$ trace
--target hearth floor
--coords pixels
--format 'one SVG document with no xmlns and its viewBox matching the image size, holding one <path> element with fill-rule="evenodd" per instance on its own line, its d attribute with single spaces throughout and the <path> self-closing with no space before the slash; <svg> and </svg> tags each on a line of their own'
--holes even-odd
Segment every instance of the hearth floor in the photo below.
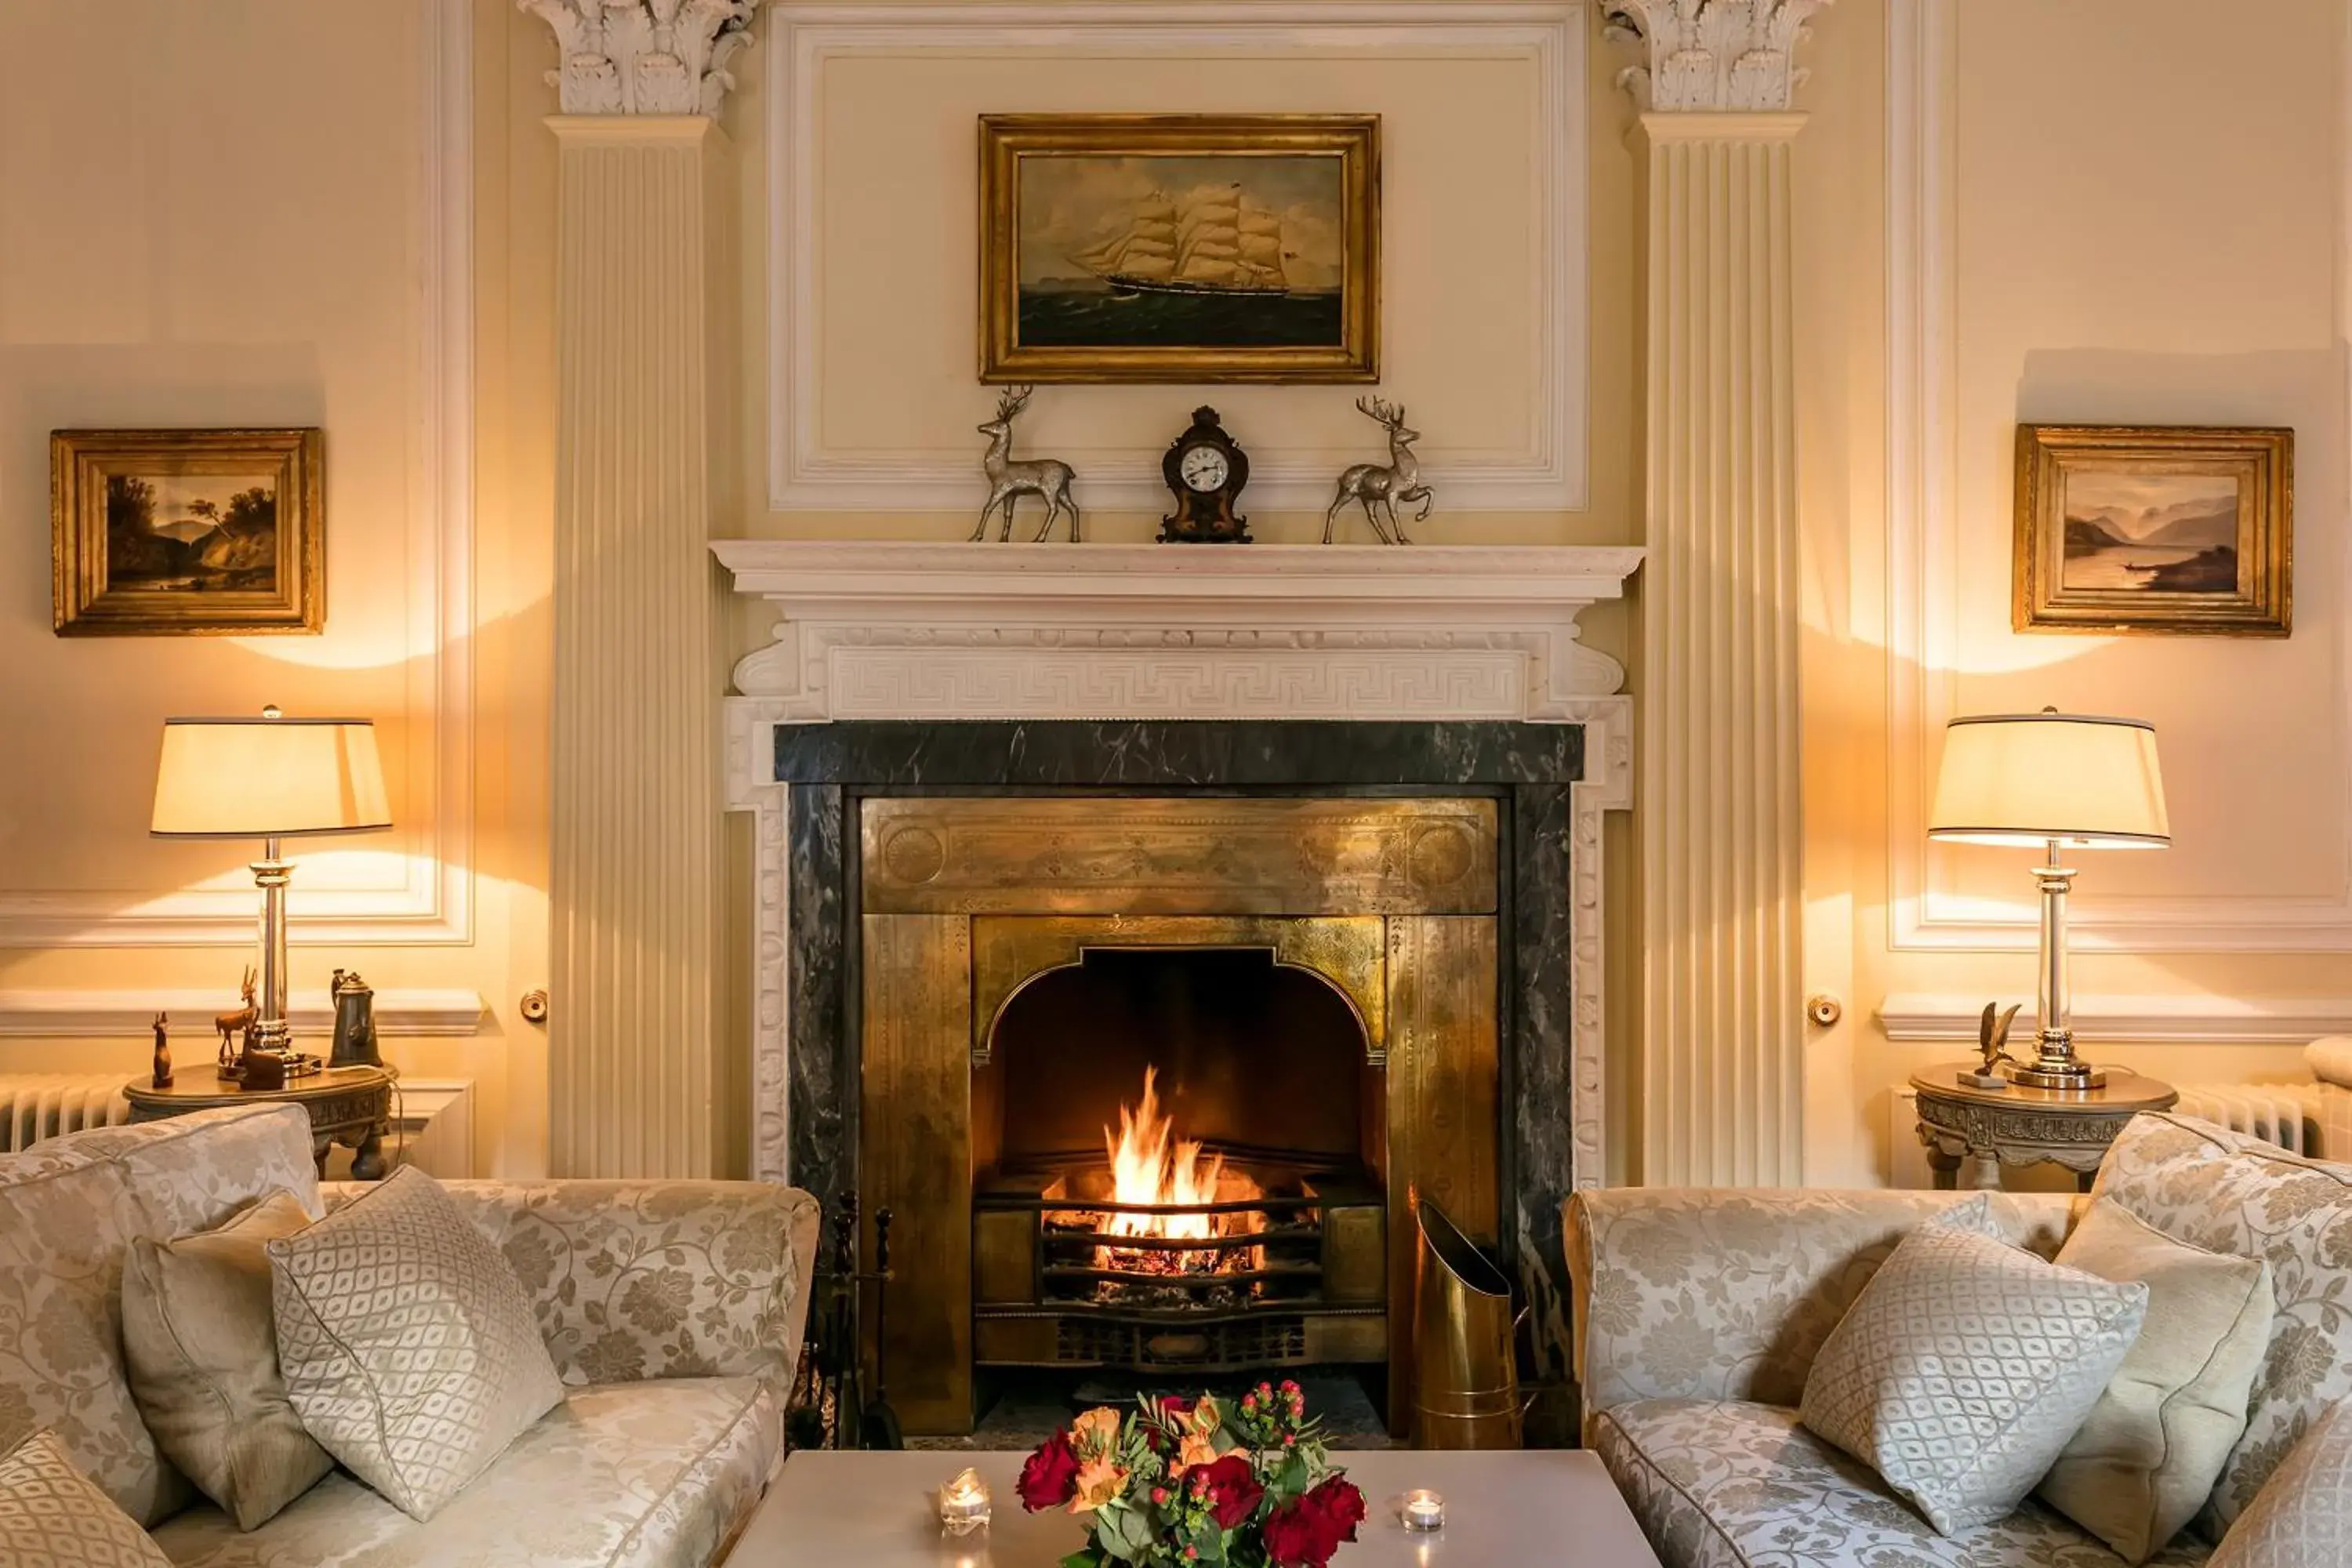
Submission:
<svg viewBox="0 0 2352 1568">
<path fill-rule="evenodd" d="M 1125 1408 L 1142 1392 L 1192 1395 L 1202 1384 L 1140 1379 L 1115 1374 L 1090 1374 L 1053 1384 L 1042 1378 L 1024 1381 L 1008 1389 L 984 1414 L 974 1433 L 966 1436 L 907 1438 L 908 1448 L 925 1450 L 1003 1450 L 1034 1448 L 1083 1410 L 1102 1404 Z M 1337 1369 L 1306 1368 L 1270 1375 L 1269 1382 L 1289 1375 L 1301 1384 L 1310 1412 L 1324 1418 L 1332 1448 L 1361 1450 L 1406 1447 L 1388 1434 L 1369 1395 L 1352 1373 Z M 1203 1379 L 1214 1392 L 1240 1391 L 1257 1379 Z"/>
</svg>

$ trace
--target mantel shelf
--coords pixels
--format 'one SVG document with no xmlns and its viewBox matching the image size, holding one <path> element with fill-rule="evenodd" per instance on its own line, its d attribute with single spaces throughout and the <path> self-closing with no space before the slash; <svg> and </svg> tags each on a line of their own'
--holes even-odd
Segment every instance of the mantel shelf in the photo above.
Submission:
<svg viewBox="0 0 2352 1568">
<path fill-rule="evenodd" d="M 1644 552 L 1631 546 L 1381 546 L 1254 544 L 1245 546 L 729 540 L 712 542 L 712 552 L 733 576 L 737 593 L 771 598 L 801 620 L 835 606 L 867 620 L 878 605 L 960 607 L 992 614 L 1008 604 L 1213 609 L 1221 605 L 1258 606 L 1251 618 L 1263 617 L 1267 605 L 1383 606 L 1402 612 L 1514 605 L 1528 611 L 1570 611 L 1621 595 Z"/>
</svg>

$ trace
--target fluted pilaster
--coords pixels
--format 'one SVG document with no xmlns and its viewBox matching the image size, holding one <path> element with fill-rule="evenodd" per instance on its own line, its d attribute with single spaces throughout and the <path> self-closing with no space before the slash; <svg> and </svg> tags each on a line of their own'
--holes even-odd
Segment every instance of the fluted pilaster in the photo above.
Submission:
<svg viewBox="0 0 2352 1568">
<path fill-rule="evenodd" d="M 557 117 L 550 121 L 560 141 L 558 271 L 559 408 L 555 541 L 551 886 L 551 1164 L 557 1176 L 709 1175 L 716 1164 L 719 944 L 717 595 L 708 553 L 707 166 L 718 132 L 703 116 Z"/>
<path fill-rule="evenodd" d="M 1790 155 L 1801 114 L 1715 112 L 1643 116 L 1647 154 L 1647 496 L 1642 790 L 1644 893 L 1643 1180 L 1654 1184 L 1788 1184 L 1801 1181 L 1801 848 L 1794 455 L 1790 311 Z"/>
</svg>

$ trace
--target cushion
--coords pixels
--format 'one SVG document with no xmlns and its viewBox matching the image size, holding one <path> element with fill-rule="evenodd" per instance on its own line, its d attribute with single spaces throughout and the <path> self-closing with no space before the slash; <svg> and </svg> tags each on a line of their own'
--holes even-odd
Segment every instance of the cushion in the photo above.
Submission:
<svg viewBox="0 0 2352 1568">
<path fill-rule="evenodd" d="M 2112 1382 L 2038 1489 L 2042 1498 L 2104 1540 L 2129 1563 L 2140 1563 L 2171 1539 L 2200 1510 L 2246 1424 L 2249 1396 L 2265 1354 L 2273 1313 L 2268 1267 L 2261 1261 L 2210 1252 L 2168 1237 L 2108 1199 L 2095 1203 L 2056 1260 L 2106 1280 L 2145 1282 L 2150 1290 L 2145 1323 Z"/>
<path fill-rule="evenodd" d="M 2352 1166 L 2302 1159 L 2259 1140 L 2171 1113 L 2136 1117 L 2118 1137 L 2102 1165 L 2094 1194 L 2115 1201 L 2167 1235 L 2209 1250 L 2263 1259 L 2269 1265 L 2276 1309 L 2263 1369 L 2255 1384 L 2246 1430 L 2231 1453 L 2200 1522 L 2208 1538 L 2219 1539 L 2312 1424 L 2352 1393 Z"/>
<path fill-rule="evenodd" d="M 2212 1568 L 2340 1568 L 2352 1562 L 2352 1401 L 2336 1405 L 2310 1428 L 2247 1509 L 2240 1514 L 2211 1560 Z"/>
<path fill-rule="evenodd" d="M 34 1434 L 0 1458 L 0 1542 L 5 1542 L 5 1563 L 15 1568 L 168 1568 L 169 1561 L 138 1525 L 117 1507 L 105 1492 L 74 1468 L 60 1440 L 45 1431 Z"/>
<path fill-rule="evenodd" d="M 1977 1228 L 1987 1222 L 1958 1215 L 1920 1226 L 1895 1249 L 1822 1346 L 1806 1382 L 1801 1408 L 1804 1426 L 1866 1463 L 1944 1534 L 1956 1534 L 2003 1518 L 2022 1502 L 2095 1405 L 2139 1331 L 2149 1294 L 2146 1285 L 2115 1283 L 2045 1261 Z"/>
<path fill-rule="evenodd" d="M 231 1107 L 136 1127 L 96 1129 L 43 1143 L 57 1157 L 0 1173 L 0 1452 L 38 1428 L 49 1429 L 79 1469 L 137 1521 L 152 1525 L 186 1505 L 194 1489 L 163 1457 L 139 1415 L 122 1359 L 120 1317 L 121 1280 L 130 1240 L 138 1236 L 164 1238 L 215 1225 L 271 1189 L 287 1188 L 314 1207 L 318 1193 L 309 1119 L 299 1106 Z"/>
<path fill-rule="evenodd" d="M 624 1384 L 579 1390 L 519 1437 L 479 1479 L 425 1523 L 410 1518 L 348 1475 L 332 1474 L 257 1531 L 245 1536 L 214 1509 L 194 1509 L 158 1529 L 156 1541 L 181 1568 L 706 1568 L 761 1498 L 782 1447 L 780 1400 L 767 1379 L 747 1376 Z"/>
<path fill-rule="evenodd" d="M 130 1383 L 145 1422 L 165 1457 L 247 1531 L 257 1527 L 327 1474 L 334 1461 L 307 1433 L 286 1394 L 278 1366 L 266 1242 L 302 1230 L 311 1220 L 294 1194 L 280 1191 L 216 1228 L 167 1242 L 133 1238 L 121 1289 L 123 1343 Z"/>
<path fill-rule="evenodd" d="M 1795 1409 L 1749 1402 L 1652 1399 L 1615 1406 L 1593 1417 L 1589 1439 L 1661 1560 L 1675 1568 L 2118 1568 L 2115 1554 L 2071 1521 L 2032 1499 L 2014 1513 L 1956 1540 L 1944 1537 L 1895 1497 L 1871 1469 L 1804 1429 Z M 2154 1561 L 2161 1568 L 2186 1568 L 2204 1560 L 2205 1545 L 2185 1537 Z"/>
<path fill-rule="evenodd" d="M 280 1360 L 287 1392 L 304 1426 L 327 1451 L 404 1512 L 427 1520 L 484 1470 L 518 1435 L 562 1399 L 563 1394 L 526 1296 L 499 1252 L 470 1225 L 432 1177 L 405 1166 L 373 1190 L 298 1234 L 268 1242 Z"/>
</svg>

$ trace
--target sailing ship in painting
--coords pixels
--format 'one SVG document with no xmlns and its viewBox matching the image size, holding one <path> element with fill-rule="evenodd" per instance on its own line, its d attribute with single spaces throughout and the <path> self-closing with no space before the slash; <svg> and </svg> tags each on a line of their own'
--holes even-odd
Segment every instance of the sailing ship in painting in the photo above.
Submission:
<svg viewBox="0 0 2352 1568">
<path fill-rule="evenodd" d="M 1158 188 L 1137 203 L 1124 229 L 1096 244 L 1069 253 L 1069 258 L 1102 280 L 1114 300 L 1134 300 L 1145 294 L 1217 297 L 1287 295 L 1292 289 L 1285 272 L 1281 218 L 1276 212 L 1254 202 L 1236 184 L 1196 191 L 1179 200 Z"/>
</svg>

